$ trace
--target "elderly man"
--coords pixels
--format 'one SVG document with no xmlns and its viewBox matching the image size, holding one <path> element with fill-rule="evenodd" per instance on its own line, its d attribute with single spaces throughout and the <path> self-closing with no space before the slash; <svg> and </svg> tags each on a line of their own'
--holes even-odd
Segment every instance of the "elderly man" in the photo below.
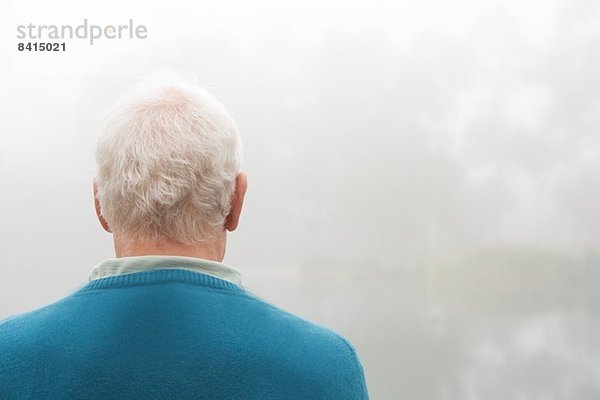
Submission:
<svg viewBox="0 0 600 400">
<path fill-rule="evenodd" d="M 241 283 L 239 271 L 223 263 L 228 232 L 237 228 L 247 186 L 246 176 L 240 169 L 242 151 L 237 129 L 226 109 L 203 89 L 188 82 L 166 81 L 141 85 L 122 97 L 106 116 L 97 145 L 97 171 L 93 186 L 96 212 L 101 226 L 113 235 L 116 257 L 102 262 L 91 271 L 88 282 L 66 297 L 45 307 L 6 319 L 0 323 L 0 399 L 356 399 L 368 399 L 362 366 L 351 344 L 333 331 L 290 314 L 248 292 Z"/>
</svg>

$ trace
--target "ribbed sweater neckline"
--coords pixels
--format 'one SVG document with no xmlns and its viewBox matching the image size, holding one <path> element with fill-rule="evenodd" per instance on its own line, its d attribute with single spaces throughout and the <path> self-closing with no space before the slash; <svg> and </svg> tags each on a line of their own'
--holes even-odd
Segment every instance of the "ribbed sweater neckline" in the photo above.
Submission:
<svg viewBox="0 0 600 400">
<path fill-rule="evenodd" d="M 110 276 L 103 278 L 95 279 L 84 285 L 80 290 L 108 289 L 129 287 L 136 286 L 143 286 L 162 283 L 177 282 L 220 289 L 228 290 L 236 292 L 244 292 L 244 289 L 228 281 L 209 275 L 199 272 L 182 269 L 172 268 L 158 269 Z"/>
</svg>

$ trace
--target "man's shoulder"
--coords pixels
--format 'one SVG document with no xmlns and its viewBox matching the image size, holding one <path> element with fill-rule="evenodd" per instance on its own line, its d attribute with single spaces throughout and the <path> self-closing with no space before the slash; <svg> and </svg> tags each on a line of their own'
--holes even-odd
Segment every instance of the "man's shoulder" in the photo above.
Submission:
<svg viewBox="0 0 600 400">
<path fill-rule="evenodd" d="M 39 324 L 36 323 L 44 313 L 46 306 L 29 311 L 15 314 L 0 319 L 0 347 L 1 351 L 7 351 L 9 346 L 17 341 L 21 342 L 24 336 L 30 336 L 32 332 L 32 328 Z"/>
<path fill-rule="evenodd" d="M 350 398 L 367 398 L 367 393 L 363 367 L 358 357 L 354 347 L 348 339 L 333 329 L 290 312 L 250 293 L 249 298 L 258 303 L 258 307 L 264 310 L 275 322 L 270 328 L 269 346 L 277 349 L 288 357 L 288 363 L 302 365 L 311 372 L 312 376 L 323 384 L 323 390 L 335 393 L 337 389 L 338 398 L 346 398 L 343 393 L 363 393 L 365 397 L 346 397 Z"/>
<path fill-rule="evenodd" d="M 0 333 L 8 333 L 12 331 L 19 331 L 21 328 L 42 317 L 47 309 L 53 305 L 50 304 L 31 310 L 14 314 L 0 319 Z"/>
<path fill-rule="evenodd" d="M 14 314 L 0 319 L 0 351 L 8 351 L 12 346 L 20 350 L 30 342 L 36 342 L 38 337 L 48 336 L 52 333 L 49 327 L 61 322 L 56 319 L 57 315 L 66 315 L 67 313 L 63 308 L 64 304 L 72 301 L 73 293 L 51 303 L 26 311 Z"/>
<path fill-rule="evenodd" d="M 4 318 L 0 320 L 0 385 L 6 386 L 14 373 L 16 366 L 23 364 L 31 364 L 30 360 L 35 359 L 34 355 L 43 353 L 46 341 L 43 340 L 45 328 L 44 320 L 43 316 L 47 306 L 32 310 L 12 315 Z"/>
<path fill-rule="evenodd" d="M 245 296 L 249 301 L 254 303 L 259 312 L 266 319 L 277 324 L 279 329 L 284 329 L 294 331 L 310 339 L 313 344 L 316 341 L 321 341 L 329 345 L 336 347 L 343 347 L 348 346 L 348 342 L 343 336 L 332 329 L 322 324 L 296 314 L 270 302 L 255 294 L 250 292 L 246 292 Z"/>
</svg>

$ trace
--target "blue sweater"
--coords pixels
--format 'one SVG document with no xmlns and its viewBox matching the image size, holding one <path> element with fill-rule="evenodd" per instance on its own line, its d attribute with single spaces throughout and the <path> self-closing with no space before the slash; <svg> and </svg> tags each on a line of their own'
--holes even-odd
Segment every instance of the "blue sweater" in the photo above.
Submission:
<svg viewBox="0 0 600 400">
<path fill-rule="evenodd" d="M 343 338 L 330 330 L 290 314 L 264 301 L 235 284 L 209 275 L 182 269 L 158 269 L 93 280 L 59 301 L 31 312 L 11 317 L 0 322 L 0 399 L 257 399 L 339 399 L 368 399 L 362 367 L 352 346 Z"/>
</svg>

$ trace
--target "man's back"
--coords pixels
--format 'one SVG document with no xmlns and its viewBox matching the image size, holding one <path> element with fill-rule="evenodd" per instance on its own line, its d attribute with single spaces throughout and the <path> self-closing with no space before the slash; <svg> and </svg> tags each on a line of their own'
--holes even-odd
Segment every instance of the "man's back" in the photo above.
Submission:
<svg viewBox="0 0 600 400">
<path fill-rule="evenodd" d="M 56 303 L 0 322 L 0 399 L 7 399 L 250 399 L 368 399 L 362 367 L 351 345 L 332 331 L 287 313 L 259 299 L 233 283 L 204 274 L 182 269 L 160 269 L 96 279 Z"/>
</svg>

